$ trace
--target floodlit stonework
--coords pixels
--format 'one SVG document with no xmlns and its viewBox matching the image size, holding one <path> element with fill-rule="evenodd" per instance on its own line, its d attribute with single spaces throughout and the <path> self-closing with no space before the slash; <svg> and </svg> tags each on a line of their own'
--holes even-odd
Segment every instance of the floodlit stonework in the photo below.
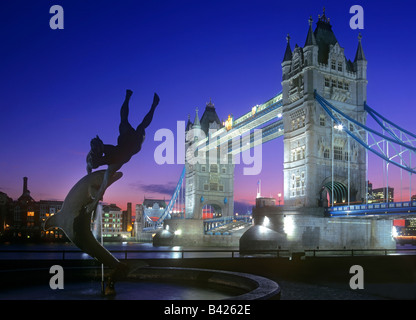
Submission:
<svg viewBox="0 0 416 320">
<path fill-rule="evenodd" d="M 317 22 L 316 29 L 312 31 L 312 19 L 309 20 L 309 28 L 304 47 L 291 48 L 289 35 L 287 39 L 287 46 L 282 65 L 282 80 L 284 135 L 284 197 L 285 205 L 310 207 L 327 206 L 327 200 L 331 201 L 332 189 L 334 189 L 334 203 L 348 202 L 348 194 L 351 202 L 360 201 L 365 197 L 366 159 L 365 149 L 339 128 L 334 129 L 332 120 L 314 98 L 314 91 L 358 122 L 365 124 L 367 116 L 363 106 L 366 98 L 367 74 L 367 62 L 362 49 L 360 36 L 354 61 L 347 60 L 343 50 L 335 36 L 328 18 L 323 14 Z"/>
</svg>

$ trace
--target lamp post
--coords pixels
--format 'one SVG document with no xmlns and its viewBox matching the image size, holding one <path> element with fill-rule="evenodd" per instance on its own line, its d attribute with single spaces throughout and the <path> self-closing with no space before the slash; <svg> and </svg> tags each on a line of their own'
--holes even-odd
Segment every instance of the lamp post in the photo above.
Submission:
<svg viewBox="0 0 416 320">
<path fill-rule="evenodd" d="M 281 198 L 281 195 L 283 194 L 279 193 L 278 194 L 278 203 L 280 207 Z"/>
</svg>

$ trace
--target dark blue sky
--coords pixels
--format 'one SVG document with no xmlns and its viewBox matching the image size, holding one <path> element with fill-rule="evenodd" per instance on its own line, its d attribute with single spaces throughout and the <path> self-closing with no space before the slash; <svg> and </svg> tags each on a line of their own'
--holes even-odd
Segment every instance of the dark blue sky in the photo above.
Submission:
<svg viewBox="0 0 416 320">
<path fill-rule="evenodd" d="M 302 47 L 307 35 L 309 15 L 316 21 L 324 5 L 336 36 L 347 57 L 353 61 L 357 45 L 358 30 L 349 29 L 350 7 L 359 3 L 364 9 L 363 47 L 368 63 L 368 104 L 405 128 L 414 131 L 415 102 L 414 83 L 416 42 L 414 17 L 415 5 L 410 1 L 241 1 L 18 1 L 0 2 L 1 73 L 0 82 L 0 190 L 15 198 L 21 195 L 23 176 L 29 176 L 29 187 L 35 199 L 63 199 L 73 184 L 85 174 L 85 160 L 91 138 L 98 134 L 105 143 L 115 144 L 118 133 L 119 111 L 127 87 L 134 91 L 130 106 L 130 121 L 134 127 L 140 122 L 150 106 L 155 91 L 161 99 L 141 152 L 122 168 L 125 177 L 107 191 L 105 200 L 125 207 L 126 202 L 140 203 L 144 197 L 170 197 L 154 191 L 173 187 L 180 175 L 182 165 L 156 165 L 152 155 L 159 142 L 152 141 L 155 131 L 161 128 L 176 130 L 176 120 L 186 120 L 189 112 L 193 120 L 195 107 L 200 107 L 200 114 L 211 97 L 220 119 L 226 119 L 230 113 L 237 117 L 250 110 L 253 105 L 262 103 L 281 91 L 281 64 L 286 44 L 286 34 L 290 32 L 292 49 L 297 42 Z M 282 191 L 283 145 L 281 139 L 263 145 L 263 170 L 259 176 L 242 176 L 242 165 L 236 167 L 235 199 L 243 202 L 254 201 L 257 180 L 261 179 L 263 194 L 275 196 Z M 50 30 L 49 25 L 49 7 L 59 3 L 64 9 L 64 30 Z M 382 183 L 376 174 L 381 167 L 374 165 L 369 177 L 376 185 Z"/>
</svg>

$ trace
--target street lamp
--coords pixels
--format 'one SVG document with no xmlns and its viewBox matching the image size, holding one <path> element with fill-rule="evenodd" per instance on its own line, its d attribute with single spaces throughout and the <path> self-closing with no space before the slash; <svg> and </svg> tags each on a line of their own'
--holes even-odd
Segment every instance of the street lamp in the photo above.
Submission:
<svg viewBox="0 0 416 320">
<path fill-rule="evenodd" d="M 278 194 L 278 203 L 280 207 L 281 198 L 281 195 L 283 194 L 279 193 Z"/>
</svg>

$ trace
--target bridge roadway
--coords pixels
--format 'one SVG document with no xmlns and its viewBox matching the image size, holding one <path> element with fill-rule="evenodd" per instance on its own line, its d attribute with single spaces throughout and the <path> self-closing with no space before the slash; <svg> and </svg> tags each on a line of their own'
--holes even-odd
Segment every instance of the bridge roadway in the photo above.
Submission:
<svg viewBox="0 0 416 320">
<path fill-rule="evenodd" d="M 199 151 L 208 151 L 217 148 L 227 148 L 229 153 L 236 154 L 258 145 L 279 137 L 283 135 L 282 101 L 282 93 L 279 94 L 260 105 L 254 106 L 251 111 L 247 113 L 235 120 L 233 120 L 231 128 L 228 131 L 225 126 L 215 132 L 209 136 L 199 141 L 195 148 Z M 250 143 L 230 145 L 230 142 L 237 138 L 238 139 L 247 135 L 246 133 L 250 133 Z M 256 136 L 253 132 L 249 132 L 253 129 L 261 129 L 262 133 L 261 138 Z"/>
<path fill-rule="evenodd" d="M 403 216 L 416 215 L 416 200 L 411 201 L 397 202 L 382 203 L 360 204 L 336 206 L 326 209 L 325 214 L 330 217 L 369 217 L 376 216 L 379 218 L 385 216 L 390 219 L 394 216 Z"/>
</svg>

